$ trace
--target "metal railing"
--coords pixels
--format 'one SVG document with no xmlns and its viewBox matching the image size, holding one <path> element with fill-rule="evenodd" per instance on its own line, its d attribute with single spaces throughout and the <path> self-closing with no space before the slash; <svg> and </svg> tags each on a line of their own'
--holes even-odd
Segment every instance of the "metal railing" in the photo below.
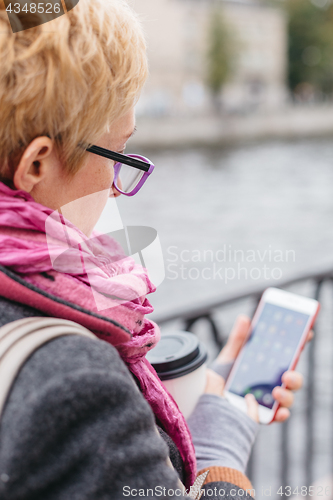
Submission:
<svg viewBox="0 0 333 500">
<path fill-rule="evenodd" d="M 223 333 L 221 328 L 214 318 L 216 312 L 222 309 L 249 298 L 253 301 L 253 313 L 256 308 L 262 294 L 268 285 L 250 289 L 240 294 L 235 294 L 230 297 L 186 309 L 180 309 L 170 314 L 153 318 L 160 326 L 176 320 L 181 321 L 183 328 L 187 331 L 192 331 L 195 324 L 200 320 L 205 320 L 210 328 L 211 336 L 216 348 L 220 350 L 223 346 L 227 338 Z M 306 389 L 306 408 L 304 417 L 306 428 L 306 453 L 304 465 L 304 474 L 308 487 L 314 482 L 314 452 L 315 448 L 314 413 L 315 376 L 307 377 Z M 292 279 L 281 282 L 275 282 L 273 286 L 284 289 L 294 285 L 308 282 L 313 285 L 313 298 L 320 301 L 322 288 L 324 283 L 333 281 L 333 270 L 330 269 L 322 272 L 310 273 L 298 276 Z M 280 473 L 280 483 L 283 487 L 289 485 L 290 456 L 288 431 L 290 423 L 290 419 L 282 425 L 281 454 Z M 318 334 L 321 333 L 317 331 L 307 351 L 307 359 L 308 373 L 315 374 L 315 354 Z M 254 458 L 253 454 L 250 459 L 247 472 L 251 480 L 255 480 L 254 475 Z"/>
</svg>

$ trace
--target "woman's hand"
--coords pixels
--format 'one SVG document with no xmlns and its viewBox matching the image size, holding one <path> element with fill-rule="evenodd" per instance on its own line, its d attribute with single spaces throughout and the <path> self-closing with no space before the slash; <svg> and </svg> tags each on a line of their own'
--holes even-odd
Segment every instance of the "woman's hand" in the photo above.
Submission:
<svg viewBox="0 0 333 500">
<path fill-rule="evenodd" d="M 225 382 L 223 378 L 218 374 L 212 370 L 207 369 L 206 374 L 206 380 L 205 393 L 215 394 L 224 397 L 224 390 Z M 249 417 L 256 422 L 259 422 L 258 404 L 255 398 L 252 394 L 247 394 L 245 397 L 247 404 L 247 413 Z"/>
<path fill-rule="evenodd" d="M 292 391 L 297 391 L 303 386 L 303 376 L 299 373 L 291 370 L 285 372 L 282 377 L 282 381 L 286 387 L 275 387 L 272 393 L 275 400 L 279 402 L 280 406 L 277 412 L 274 420 L 277 422 L 282 422 L 288 419 L 290 415 L 289 409 L 292 405 L 294 401 L 294 396 Z M 218 362 L 225 364 L 229 363 L 235 360 L 248 334 L 251 322 L 247 316 L 241 315 L 237 319 L 230 335 L 227 343 L 217 357 Z M 207 382 L 205 392 L 214 394 L 223 395 L 224 385 L 224 379 L 219 375 L 211 370 L 207 370 Z M 248 394 L 246 398 L 248 409 L 248 414 L 253 420 L 258 421 L 258 406 L 253 394 Z M 307 338 L 309 342 L 313 336 L 312 330 Z"/>
</svg>

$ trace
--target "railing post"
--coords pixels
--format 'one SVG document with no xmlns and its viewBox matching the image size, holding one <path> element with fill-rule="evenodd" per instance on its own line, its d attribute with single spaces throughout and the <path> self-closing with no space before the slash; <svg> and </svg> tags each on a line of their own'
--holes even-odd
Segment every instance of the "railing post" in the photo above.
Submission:
<svg viewBox="0 0 333 500">
<path fill-rule="evenodd" d="M 247 478 L 248 477 L 252 484 L 254 483 L 254 479 L 255 463 L 255 450 L 256 446 L 254 443 L 249 459 L 246 471 Z"/>
<path fill-rule="evenodd" d="M 223 348 L 224 344 L 221 333 L 219 331 L 215 322 L 211 315 L 210 314 L 206 316 L 207 321 L 210 323 L 211 327 L 212 335 L 216 345 L 219 350 L 220 350 Z"/>
<path fill-rule="evenodd" d="M 224 344 L 219 331 L 215 322 L 210 313 L 196 317 L 185 319 L 185 327 L 184 327 L 186 331 L 191 331 L 192 326 L 199 320 L 204 319 L 209 322 L 209 323 L 211 327 L 212 336 L 216 346 L 219 350 L 221 350 Z"/>
<path fill-rule="evenodd" d="M 189 318 L 185 320 L 185 324 L 184 328 L 186 332 L 187 331 L 191 332 L 191 329 L 193 325 L 194 325 L 196 321 L 200 319 L 201 318 L 196 317 L 194 318 Z"/>
<path fill-rule="evenodd" d="M 281 485 L 283 486 L 283 490 L 285 493 L 285 487 L 291 484 L 288 482 L 289 476 L 288 477 L 290 462 L 288 441 L 289 433 L 289 419 L 282 424 L 281 434 L 282 438 L 281 447 L 281 454 L 282 458 L 281 465 Z"/>
</svg>

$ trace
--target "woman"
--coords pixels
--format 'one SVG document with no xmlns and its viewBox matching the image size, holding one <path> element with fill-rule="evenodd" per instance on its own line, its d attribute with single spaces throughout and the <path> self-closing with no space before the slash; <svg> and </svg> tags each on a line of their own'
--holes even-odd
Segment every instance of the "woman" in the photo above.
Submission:
<svg viewBox="0 0 333 500">
<path fill-rule="evenodd" d="M 10 393 L 1 421 L 0 462 L 0 499 L 117 499 L 130 496 L 183 497 L 179 489 L 179 478 L 189 489 L 199 472 L 210 468 L 205 488 L 217 487 L 216 499 L 226 495 L 241 496 L 252 486 L 243 474 L 257 429 L 257 408 L 249 395 L 249 417 L 232 407 L 222 398 L 223 379 L 213 372 L 208 373 L 206 390 L 187 424 L 144 356 L 159 340 L 158 327 L 145 316 L 153 310 L 145 295 L 155 290 L 145 271 L 124 255 L 118 244 L 92 232 L 109 196 L 135 193 L 153 170 L 152 164 L 142 157 L 138 163 L 123 159 L 135 172 L 128 183 L 119 174 L 119 159 L 135 126 L 134 107 L 147 75 L 146 48 L 141 28 L 132 11 L 120 0 L 81 0 L 69 13 L 38 27 L 12 33 L 4 5 L 0 3 L 0 181 L 0 326 L 21 318 L 33 316 L 52 316 L 74 320 L 93 331 L 102 342 L 70 335 L 53 340 L 36 351 L 23 366 Z M 274 396 L 282 404 L 276 420 L 288 419 L 293 391 L 301 387 L 301 376 L 295 373 L 285 373 L 286 389 L 275 388 Z M 240 318 L 218 361 L 226 364 L 235 358 L 249 327 L 248 318 Z M 24 25 L 34 25 L 37 13 L 29 23 L 23 9 L 14 20 L 18 28 L 24 16 Z"/>
</svg>

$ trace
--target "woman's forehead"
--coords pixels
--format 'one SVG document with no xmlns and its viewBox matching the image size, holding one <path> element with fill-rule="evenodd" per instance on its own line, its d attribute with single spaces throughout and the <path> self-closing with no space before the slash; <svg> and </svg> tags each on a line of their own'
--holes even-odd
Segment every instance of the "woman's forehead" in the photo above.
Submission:
<svg viewBox="0 0 333 500">
<path fill-rule="evenodd" d="M 111 124 L 107 133 L 110 140 L 116 141 L 125 142 L 133 135 L 136 129 L 135 120 L 134 109 L 132 109 L 122 117 Z"/>
</svg>

